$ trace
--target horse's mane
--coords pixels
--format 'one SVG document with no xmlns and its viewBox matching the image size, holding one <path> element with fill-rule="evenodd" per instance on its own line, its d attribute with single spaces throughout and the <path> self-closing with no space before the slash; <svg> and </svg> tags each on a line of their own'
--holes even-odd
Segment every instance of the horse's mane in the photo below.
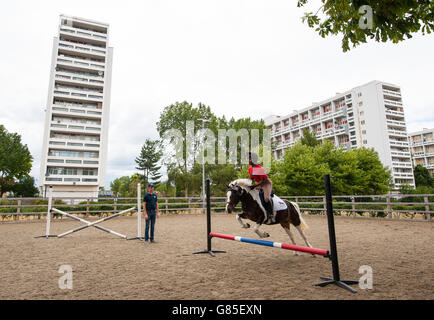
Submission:
<svg viewBox="0 0 434 320">
<path fill-rule="evenodd" d="M 239 186 L 249 192 L 250 192 L 250 188 L 249 188 L 252 184 L 252 180 L 248 179 L 238 179 L 231 182 L 230 185 L 234 185 Z"/>
</svg>

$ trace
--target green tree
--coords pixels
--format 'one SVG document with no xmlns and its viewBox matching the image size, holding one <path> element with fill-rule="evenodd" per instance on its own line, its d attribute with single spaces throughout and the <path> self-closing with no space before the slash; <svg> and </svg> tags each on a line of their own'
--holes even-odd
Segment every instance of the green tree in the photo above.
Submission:
<svg viewBox="0 0 434 320">
<path fill-rule="evenodd" d="M 162 157 L 161 144 L 159 140 L 146 139 L 144 144 L 141 149 L 140 154 L 135 160 L 137 165 L 136 169 L 141 170 L 143 173 L 145 191 L 149 183 L 153 183 L 157 187 L 160 182 L 159 180 L 162 176 L 159 172 L 161 168 L 159 164 Z"/>
<path fill-rule="evenodd" d="M 25 178 L 31 170 L 33 157 L 31 155 L 27 145 L 22 144 L 21 140 L 21 136 L 15 133 L 9 133 L 2 124 L 0 126 L 0 198 L 3 193 L 10 191 L 13 191 L 13 185 L 15 184 L 15 180 Z"/>
<path fill-rule="evenodd" d="M 373 39 L 378 42 L 385 42 L 389 41 L 397 43 L 413 37 L 411 36 L 420 31 L 423 35 L 432 33 L 434 26 L 434 2 L 429 0 L 321 0 L 323 5 L 317 9 L 316 13 L 310 12 L 305 12 L 302 20 L 307 23 L 309 27 L 314 28 L 319 34 L 323 38 L 329 35 L 342 34 L 342 47 L 344 52 L 350 50 L 350 43 L 355 47 L 362 43 L 366 43 L 368 38 Z M 372 28 L 368 27 L 360 27 L 360 22 L 366 12 L 364 9 L 359 14 L 359 10 L 363 5 L 368 5 L 372 10 Z M 310 0 L 299 0 L 297 6 L 302 7 L 314 1 Z"/>
<path fill-rule="evenodd" d="M 20 179 L 13 185 L 13 189 L 12 190 L 15 197 L 35 197 L 39 192 L 38 188 L 35 186 L 35 182 L 34 178 L 27 175 Z"/>
<path fill-rule="evenodd" d="M 304 145 L 299 142 L 284 153 L 283 159 L 275 164 L 274 174 L 270 177 L 273 182 L 273 187 L 277 193 L 284 195 L 319 195 L 323 193 L 323 175 L 329 173 L 329 169 L 326 164 L 315 159 L 312 147 Z"/>
<path fill-rule="evenodd" d="M 389 170 L 383 166 L 376 152 L 372 149 L 361 148 L 345 151 L 344 149 L 334 147 L 330 141 L 326 139 L 320 144 L 314 147 L 308 146 L 299 142 L 285 152 L 282 161 L 272 163 L 271 177 L 273 182 L 273 186 L 277 193 L 288 195 L 322 195 L 324 191 L 323 175 L 330 174 L 332 178 L 332 192 L 337 195 L 345 195 L 382 194 L 387 193 L 390 189 L 392 178 Z"/>
<path fill-rule="evenodd" d="M 355 155 L 357 165 L 361 172 L 360 177 L 363 179 L 359 180 L 363 187 L 362 194 L 384 194 L 388 193 L 393 186 L 393 181 L 391 171 L 386 167 L 384 167 L 380 160 L 377 152 L 372 148 L 359 148 L 351 150 Z"/>
<path fill-rule="evenodd" d="M 427 168 L 420 165 L 417 165 L 414 169 L 414 173 L 415 183 L 417 187 L 421 186 L 434 187 L 434 180 L 431 176 L 428 169 Z"/>
<path fill-rule="evenodd" d="M 304 128 L 303 130 L 303 134 L 300 140 L 303 145 L 314 147 L 322 143 L 321 142 L 321 141 L 317 139 L 314 133 L 307 128 Z"/>
<path fill-rule="evenodd" d="M 160 120 L 157 124 L 157 128 L 161 139 L 165 139 L 165 134 L 174 129 L 179 130 L 184 138 L 183 145 L 183 158 L 181 162 L 177 160 L 172 153 L 168 152 L 170 141 L 165 140 L 165 157 L 163 162 L 167 169 L 169 186 L 173 186 L 173 192 L 178 196 L 199 195 L 202 187 L 202 164 L 195 161 L 201 150 L 202 139 L 196 135 L 192 150 L 192 155 L 187 159 L 186 136 L 187 138 L 186 125 L 187 121 L 192 121 L 194 125 L 194 130 L 195 136 L 202 127 L 201 119 L 209 119 L 205 127 L 212 131 L 216 139 L 215 148 L 216 163 L 222 146 L 218 143 L 226 144 L 226 159 L 229 159 L 229 145 L 230 141 L 228 138 L 224 141 L 218 141 L 219 129 L 229 130 L 232 129 L 238 132 L 242 129 L 246 130 L 249 136 L 249 141 L 253 129 L 259 129 L 259 142 L 263 141 L 263 130 L 267 128 L 262 120 L 253 120 L 249 117 L 245 118 L 236 119 L 232 117 L 228 120 L 224 117 L 217 117 L 212 111 L 210 107 L 201 103 L 196 107 L 185 101 L 181 103 L 176 103 L 166 107 L 160 115 Z M 226 192 L 226 186 L 229 182 L 237 177 L 237 173 L 242 167 L 239 160 L 236 164 L 226 163 L 227 164 L 207 163 L 205 166 L 206 176 L 211 179 L 211 186 L 213 194 L 223 194 L 220 192 Z M 247 155 L 241 155 L 241 145 L 238 143 L 237 155 L 237 159 L 240 160 Z"/>
<path fill-rule="evenodd" d="M 210 121 L 206 126 L 216 134 L 218 125 L 218 119 L 211 111 L 210 107 L 201 103 L 196 107 L 185 101 L 181 103 L 177 102 L 165 107 L 160 114 L 159 122 L 157 122 L 157 129 L 161 139 L 163 140 L 165 150 L 169 150 L 169 144 L 173 141 L 165 141 L 165 134 L 172 130 L 179 130 L 184 138 L 187 137 L 186 127 L 187 121 L 193 121 L 194 125 L 194 132 L 202 128 L 202 122 L 198 119 L 207 119 Z M 194 166 L 195 158 L 199 151 L 200 141 L 195 141 L 193 146 L 192 155 L 188 153 L 186 145 L 186 139 L 183 139 L 183 159 L 178 159 L 168 152 L 165 152 L 165 156 L 163 162 L 176 178 L 176 184 L 182 182 L 185 196 L 189 196 L 189 190 L 191 187 L 192 182 L 189 175 Z"/>
<path fill-rule="evenodd" d="M 130 186 L 131 182 L 131 178 L 128 176 L 122 176 L 124 177 L 117 178 L 113 181 L 110 184 L 111 190 L 120 197 L 128 197 L 129 195 Z"/>
</svg>

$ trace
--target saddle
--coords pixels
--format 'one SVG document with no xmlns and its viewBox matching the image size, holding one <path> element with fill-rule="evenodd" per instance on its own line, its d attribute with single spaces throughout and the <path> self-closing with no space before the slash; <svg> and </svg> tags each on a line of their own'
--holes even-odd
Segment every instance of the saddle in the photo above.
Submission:
<svg viewBox="0 0 434 320">
<path fill-rule="evenodd" d="M 277 196 L 274 194 L 274 190 L 273 189 L 270 195 L 270 202 L 273 209 L 273 212 L 277 212 L 278 211 L 287 209 L 287 206 L 285 202 Z M 259 196 L 261 203 L 264 208 L 269 204 L 267 203 L 266 203 L 264 198 L 264 194 L 263 190 L 260 190 L 259 192 Z"/>
</svg>

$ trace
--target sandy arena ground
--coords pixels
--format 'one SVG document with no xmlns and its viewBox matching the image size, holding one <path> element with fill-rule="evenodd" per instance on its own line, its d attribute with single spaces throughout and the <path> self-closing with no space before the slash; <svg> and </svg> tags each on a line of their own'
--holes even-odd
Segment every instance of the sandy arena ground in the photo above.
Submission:
<svg viewBox="0 0 434 320">
<path fill-rule="evenodd" d="M 0 280 L 0 299 L 344 299 L 434 299 L 434 223 L 340 218 L 335 218 L 341 278 L 357 280 L 362 276 L 358 272 L 360 265 L 370 265 L 373 270 L 373 290 L 362 290 L 356 286 L 358 294 L 352 294 L 335 286 L 320 288 L 311 285 L 320 281 L 319 276 L 331 276 L 331 265 L 328 259 L 304 254 L 296 256 L 290 251 L 219 239 L 213 239 L 213 248 L 228 251 L 213 258 L 208 255 L 193 255 L 192 252 L 206 249 L 205 217 L 201 215 L 160 216 L 156 226 L 156 239 L 159 243 L 149 244 L 138 241 L 127 241 L 93 228 L 89 228 L 62 238 L 38 239 L 32 237 L 45 233 L 45 222 L 0 224 L 0 269 L 2 273 Z M 312 245 L 318 248 L 329 248 L 326 217 L 312 216 L 304 218 L 310 227 L 306 233 Z M 213 231 L 253 238 L 258 238 L 251 229 L 241 229 L 234 215 L 213 215 Z M 121 217 L 106 222 L 101 225 L 131 237 L 135 237 L 137 230 L 135 217 Z M 59 290 L 58 282 L 62 274 L 58 273 L 60 265 L 71 265 L 73 272 L 73 290 Z M 263 230 L 272 234 L 268 241 L 289 242 L 288 236 L 280 226 L 263 226 Z M 75 221 L 65 220 L 52 223 L 52 234 L 58 234 L 81 224 Z M 303 245 L 302 239 L 293 228 L 297 243 Z"/>
</svg>

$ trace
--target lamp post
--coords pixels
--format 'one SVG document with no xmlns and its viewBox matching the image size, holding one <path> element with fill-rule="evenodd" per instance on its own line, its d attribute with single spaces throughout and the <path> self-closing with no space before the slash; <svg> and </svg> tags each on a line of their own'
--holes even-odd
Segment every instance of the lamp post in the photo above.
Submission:
<svg viewBox="0 0 434 320">
<path fill-rule="evenodd" d="M 197 119 L 202 122 L 203 136 L 202 144 L 203 148 L 202 153 L 202 159 L 203 163 L 202 168 L 203 177 L 202 182 L 202 200 L 203 214 L 207 213 L 206 212 L 205 205 L 205 162 L 205 136 L 204 131 L 205 127 L 205 123 L 209 123 L 211 121 L 207 119 Z"/>
</svg>

